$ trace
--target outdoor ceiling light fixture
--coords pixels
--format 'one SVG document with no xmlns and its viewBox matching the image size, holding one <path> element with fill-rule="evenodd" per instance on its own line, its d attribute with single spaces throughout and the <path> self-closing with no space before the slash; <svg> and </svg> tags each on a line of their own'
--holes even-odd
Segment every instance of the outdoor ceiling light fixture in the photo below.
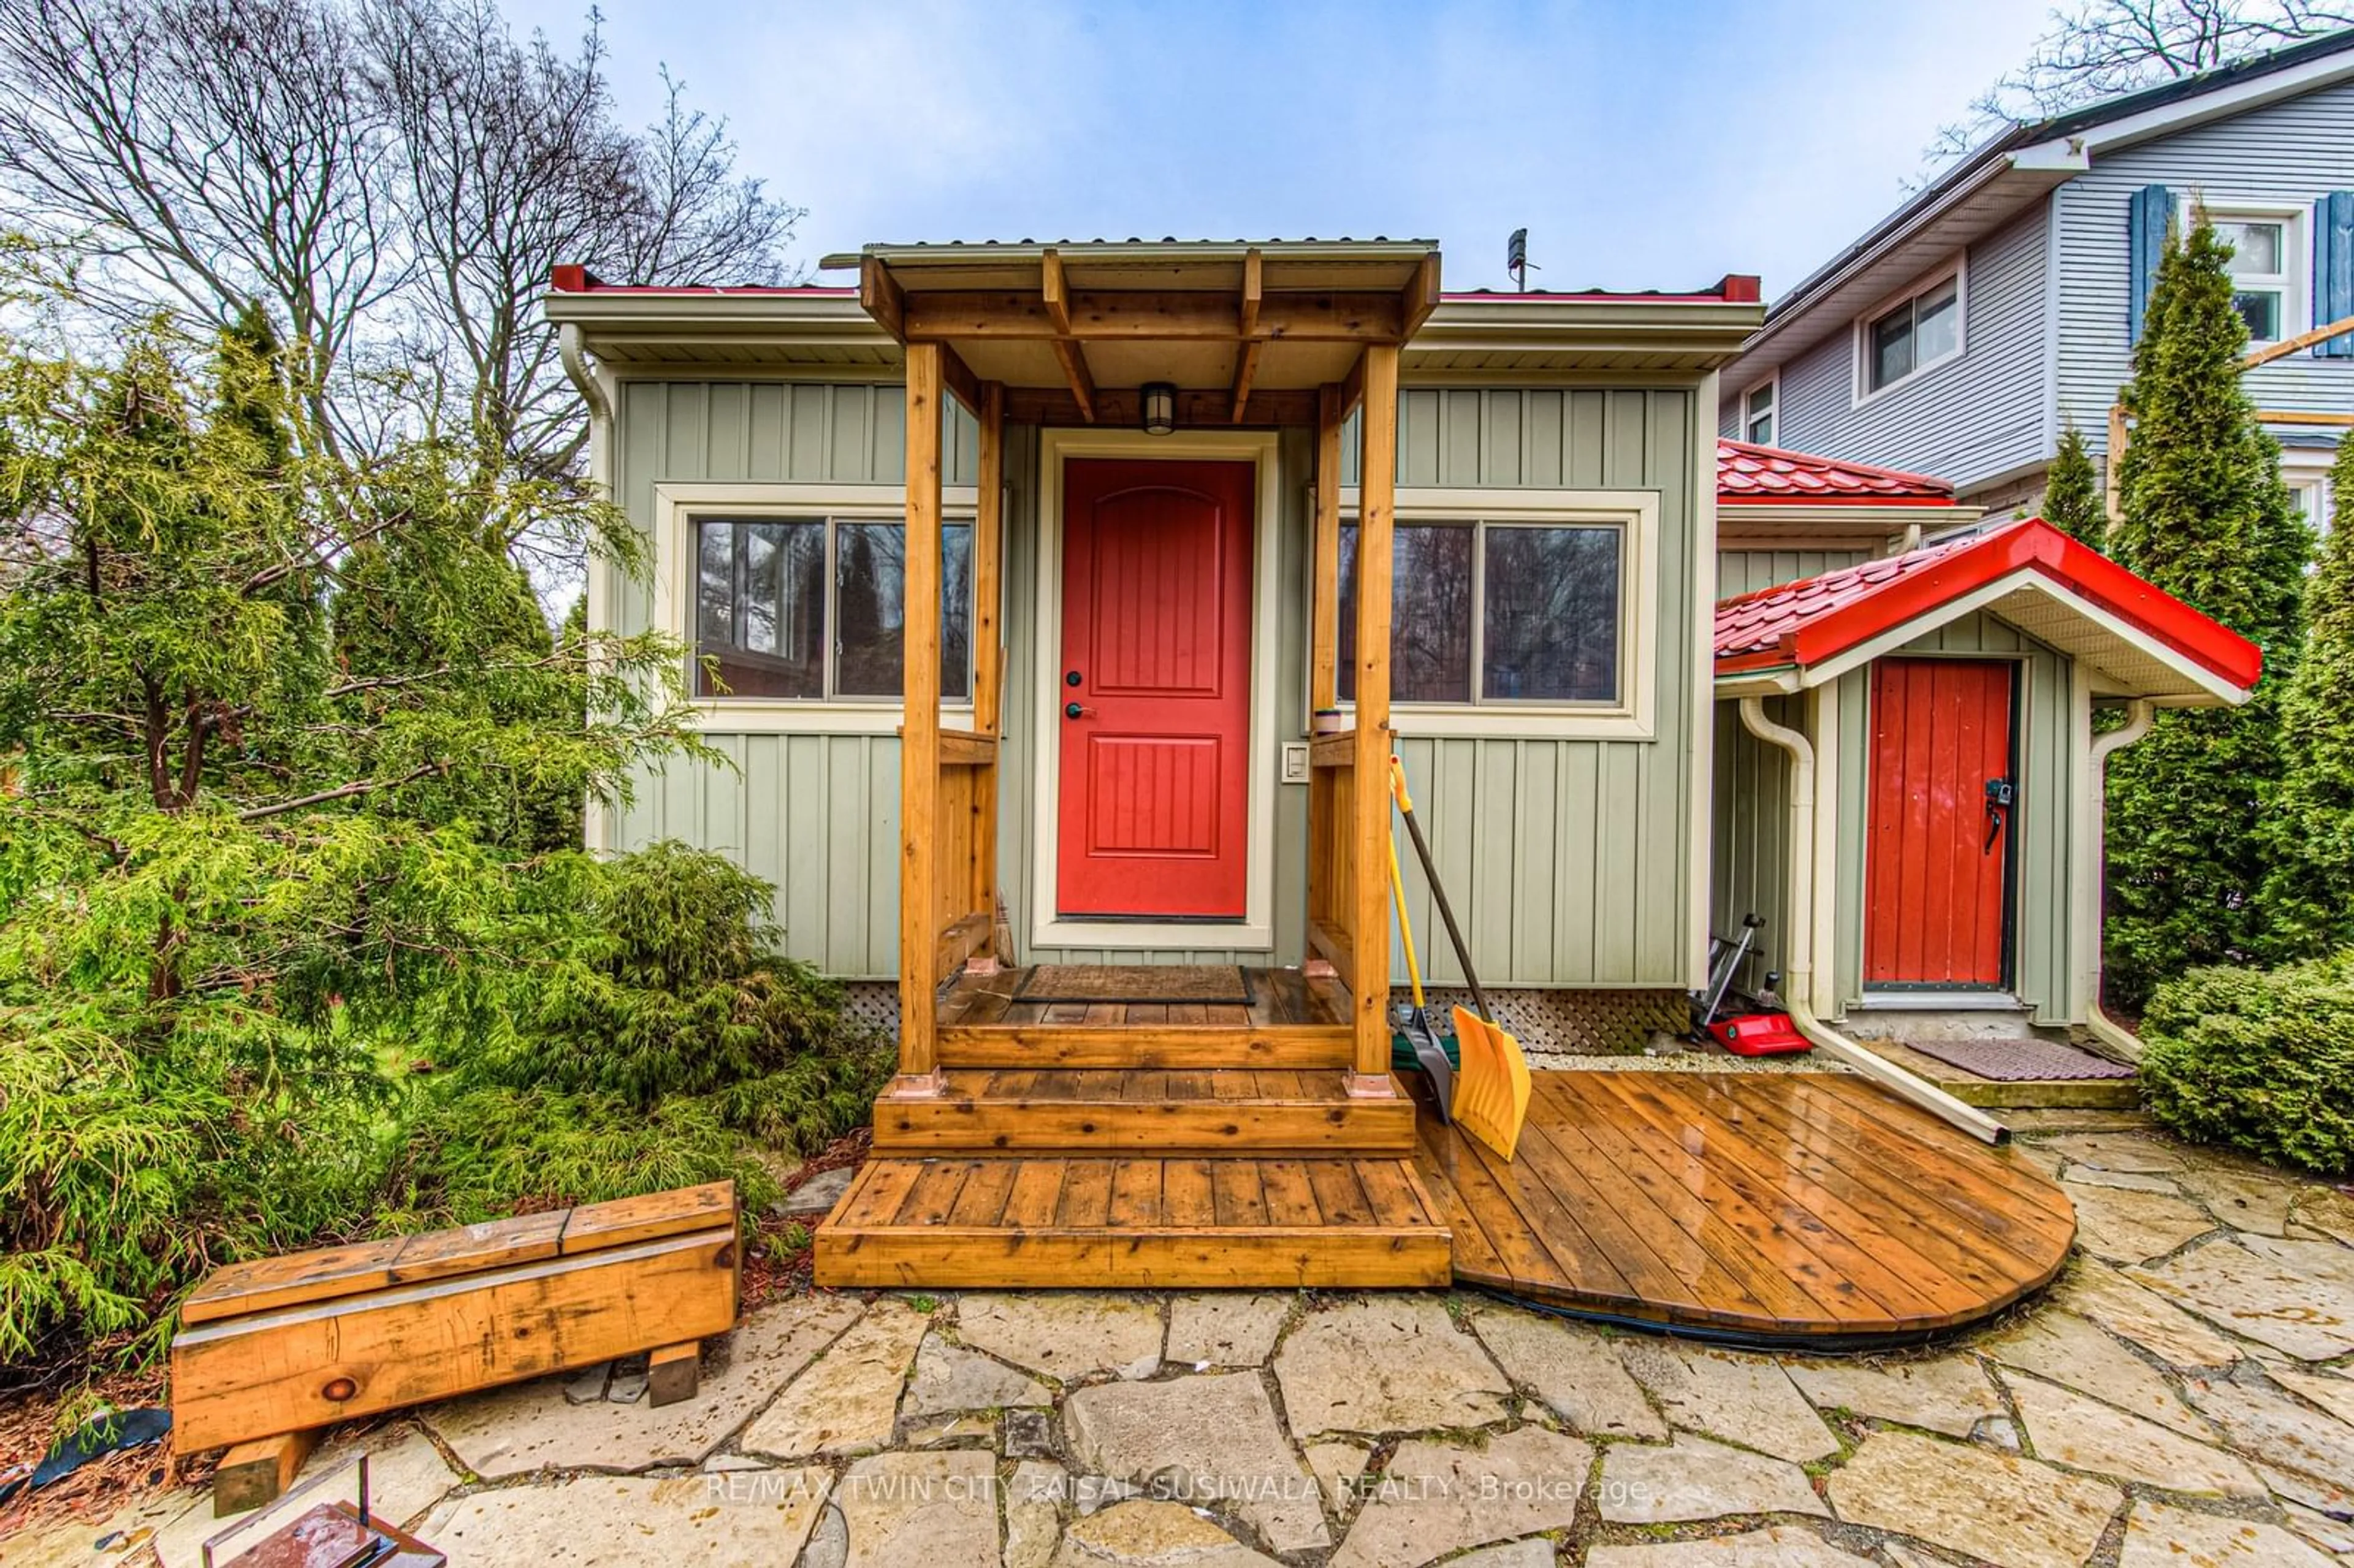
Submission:
<svg viewBox="0 0 2354 1568">
<path fill-rule="evenodd" d="M 1163 382 L 1146 383 L 1140 389 L 1140 420 L 1143 432 L 1159 438 L 1172 433 L 1176 426 L 1176 389 L 1173 384 Z"/>
</svg>

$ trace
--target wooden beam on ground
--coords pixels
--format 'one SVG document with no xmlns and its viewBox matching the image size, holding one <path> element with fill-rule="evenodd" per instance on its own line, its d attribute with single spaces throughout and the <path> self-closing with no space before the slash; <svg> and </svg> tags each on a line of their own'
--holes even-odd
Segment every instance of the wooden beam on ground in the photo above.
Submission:
<svg viewBox="0 0 2354 1568">
<path fill-rule="evenodd" d="M 317 1446 L 323 1431 L 313 1428 L 236 1444 L 226 1452 L 216 1469 L 214 1478 L 214 1517 L 224 1518 L 272 1503 L 292 1485 L 302 1467 Z"/>
<path fill-rule="evenodd" d="M 1255 247 L 1246 252 L 1244 262 L 1243 279 L 1239 297 L 1239 331 L 1242 337 L 1248 339 L 1258 334 L 1260 307 L 1264 301 L 1262 253 Z"/>
<path fill-rule="evenodd" d="M 879 259 L 870 256 L 862 260 L 859 298 L 862 308 L 896 339 L 903 343 L 907 341 L 905 319 L 906 304 L 904 291 Z"/>
<path fill-rule="evenodd" d="M 1435 253 L 1425 257 L 1404 292 L 1403 306 L 1404 318 L 1402 336 L 1410 339 L 1436 309 L 1441 299 L 1441 263 L 1439 256 Z"/>
<path fill-rule="evenodd" d="M 657 1408 L 685 1401 L 695 1396 L 699 1385 L 699 1364 L 701 1347 L 699 1341 L 689 1341 L 660 1348 L 650 1353 L 647 1393 L 650 1406 Z"/>
<path fill-rule="evenodd" d="M 1264 341 L 1254 339 L 1244 343 L 1240 351 L 1232 393 L 1233 410 L 1230 421 L 1235 425 L 1243 425 L 1246 417 L 1252 387 L 1257 376 Z"/>
<path fill-rule="evenodd" d="M 903 662 L 904 720 L 901 734 L 899 1073 L 890 1093 L 917 1095 L 939 1092 L 936 1056 L 938 959 L 936 919 L 939 873 L 933 849 L 939 788 L 942 345 L 911 341 L 907 347 Z"/>
<path fill-rule="evenodd" d="M 1338 647 L 1340 502 L 1344 415 L 1340 387 L 1331 384 L 1319 389 L 1312 549 L 1311 625 L 1311 711 L 1338 707 Z"/>
<path fill-rule="evenodd" d="M 1391 652 L 1394 500 L 1397 452 L 1399 346 L 1382 342 L 1365 349 L 1356 575 L 1354 781 L 1353 890 L 1341 890 L 1350 901 L 1356 1094 L 1394 1094 L 1388 1072 L 1391 1046 L 1387 1011 L 1391 912 L 1386 877 L 1391 805 L 1386 781 L 1390 750 Z"/>
<path fill-rule="evenodd" d="M 2298 353 L 2337 337 L 2354 333 L 2354 316 L 2348 316 L 2245 355 L 2240 362 L 2240 370 L 2246 371 Z"/>
<path fill-rule="evenodd" d="M 737 1231 L 733 1220 L 720 1226 L 575 1255 L 549 1257 L 416 1285 L 403 1285 L 186 1328 L 173 1343 L 171 1363 L 175 1444 L 184 1455 L 334 1425 L 491 1386 L 601 1362 L 658 1344 L 682 1343 L 728 1332 L 737 1310 Z"/>
<path fill-rule="evenodd" d="M 1240 301 L 1232 294 L 1204 291 L 1075 291 L 1065 296 L 1059 316 L 1040 296 L 1010 291 L 938 291 L 906 297 L 903 320 L 908 340 L 963 341 L 972 339 L 1114 341 L 1236 341 L 1242 337 Z M 1405 322 L 1399 293 L 1285 291 L 1267 294 L 1258 310 L 1255 335 L 1310 342 L 1398 342 Z"/>
</svg>

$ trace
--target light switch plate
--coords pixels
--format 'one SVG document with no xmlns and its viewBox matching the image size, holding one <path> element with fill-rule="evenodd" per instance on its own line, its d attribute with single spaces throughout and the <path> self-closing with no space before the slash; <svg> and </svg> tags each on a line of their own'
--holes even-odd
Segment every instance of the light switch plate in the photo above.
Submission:
<svg viewBox="0 0 2354 1568">
<path fill-rule="evenodd" d="M 1310 744 L 1306 741 L 1283 742 L 1282 752 L 1282 781 L 1287 784 L 1304 784 L 1309 782 L 1310 775 Z"/>
</svg>

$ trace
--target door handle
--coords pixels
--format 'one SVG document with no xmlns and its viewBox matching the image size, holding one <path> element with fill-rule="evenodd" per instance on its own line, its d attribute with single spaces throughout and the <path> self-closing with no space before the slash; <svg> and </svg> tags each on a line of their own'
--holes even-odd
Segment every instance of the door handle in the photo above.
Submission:
<svg viewBox="0 0 2354 1568">
<path fill-rule="evenodd" d="M 1988 779 L 1984 785 L 1985 808 L 1988 821 L 1987 837 L 1982 847 L 1982 854 L 1990 854 L 2001 834 L 2009 811 L 2015 805 L 2016 787 L 2009 779 Z"/>
<path fill-rule="evenodd" d="M 1091 715 L 1095 711 L 1076 702 L 1070 702 L 1066 705 L 1064 711 L 1066 720 L 1075 721 L 1084 716 Z"/>
</svg>

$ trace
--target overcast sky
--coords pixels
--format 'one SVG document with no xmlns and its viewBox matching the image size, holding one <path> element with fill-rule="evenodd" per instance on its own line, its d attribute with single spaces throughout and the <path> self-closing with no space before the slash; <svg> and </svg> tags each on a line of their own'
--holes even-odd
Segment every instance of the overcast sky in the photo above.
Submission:
<svg viewBox="0 0 2354 1568">
<path fill-rule="evenodd" d="M 1502 286 L 1505 236 L 1526 226 L 1536 286 L 1684 289 L 1737 271 L 1762 273 L 1769 296 L 1792 285 L 1896 204 L 1926 142 L 2045 27 L 2049 0 L 1771 0 L 1751 5 L 1298 3 L 1024 4 L 1023 0 L 860 0 L 822 7 L 794 0 L 602 0 L 615 79 L 633 120 L 653 111 L 663 64 L 685 81 L 694 104 L 730 119 L 744 170 L 808 213 L 792 249 L 803 263 L 871 241 L 955 238 L 1417 237 L 1443 242 L 1447 289 Z M 586 8 L 576 0 L 505 0 L 517 27 L 576 33 Z"/>
</svg>

